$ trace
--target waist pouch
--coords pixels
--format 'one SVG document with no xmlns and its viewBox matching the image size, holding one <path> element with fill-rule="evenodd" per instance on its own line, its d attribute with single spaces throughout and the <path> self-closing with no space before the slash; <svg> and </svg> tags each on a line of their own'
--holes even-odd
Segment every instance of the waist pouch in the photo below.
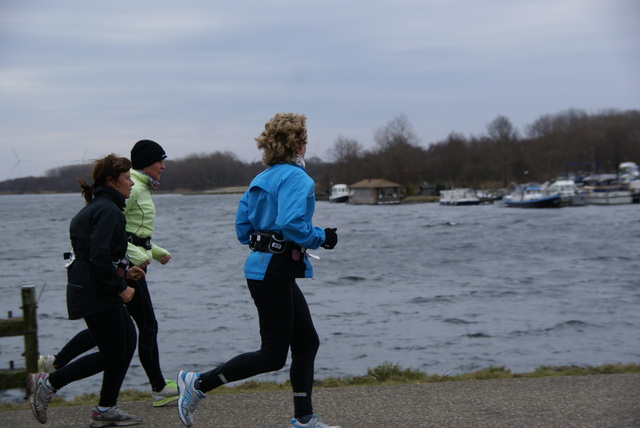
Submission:
<svg viewBox="0 0 640 428">
<path fill-rule="evenodd" d="M 128 238 L 128 242 L 132 243 L 134 245 L 145 248 L 147 250 L 151 250 L 152 248 L 151 241 L 151 237 L 145 238 L 138 237 L 138 236 L 132 233 L 127 232 Z"/>
<path fill-rule="evenodd" d="M 287 241 L 280 235 L 269 232 L 257 232 L 250 235 L 250 241 L 249 246 L 251 250 L 260 252 L 276 254 L 281 254 L 291 252 L 293 260 L 299 260 L 303 256 L 306 251 L 306 249 L 291 241 Z"/>
<path fill-rule="evenodd" d="M 67 269 L 73 264 L 75 260 L 79 260 L 89 264 L 90 260 L 87 256 L 86 258 L 84 251 L 78 250 L 79 255 L 76 255 L 73 249 L 71 252 L 67 252 L 63 253 L 63 258 L 68 262 L 64 265 Z M 123 258 L 119 260 L 112 260 L 113 265 L 116 267 L 118 274 L 121 278 L 125 278 L 130 265 L 129 255 L 125 254 Z"/>
<path fill-rule="evenodd" d="M 80 249 L 74 250 L 72 249 L 71 251 L 63 253 L 63 259 L 66 260 L 65 268 L 68 268 L 75 260 L 79 260 L 85 262 L 90 262 L 90 258 L 88 257 L 88 253 Z"/>
</svg>

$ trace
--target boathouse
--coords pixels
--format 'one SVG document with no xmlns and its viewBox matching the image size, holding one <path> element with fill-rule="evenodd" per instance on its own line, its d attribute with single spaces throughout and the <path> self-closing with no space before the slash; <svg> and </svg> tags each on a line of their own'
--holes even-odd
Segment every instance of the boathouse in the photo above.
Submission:
<svg viewBox="0 0 640 428">
<path fill-rule="evenodd" d="M 400 203 L 401 185 L 382 179 L 365 179 L 349 186 L 351 194 L 348 202 L 355 204 L 395 204 Z"/>
</svg>

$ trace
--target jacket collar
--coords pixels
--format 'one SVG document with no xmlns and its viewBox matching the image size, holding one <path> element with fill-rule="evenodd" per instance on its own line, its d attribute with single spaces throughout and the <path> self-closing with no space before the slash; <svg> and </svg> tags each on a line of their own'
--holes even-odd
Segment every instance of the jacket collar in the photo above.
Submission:
<svg viewBox="0 0 640 428">
<path fill-rule="evenodd" d="M 126 203 L 126 199 L 120 192 L 113 188 L 108 186 L 98 186 L 94 191 L 94 197 L 104 197 L 110 200 L 118 206 L 122 210 L 124 210 Z"/>
<path fill-rule="evenodd" d="M 160 182 L 154 179 L 142 171 L 139 170 L 131 169 L 131 174 L 141 181 L 145 184 L 149 186 L 149 188 L 154 189 L 158 188 Z"/>
</svg>

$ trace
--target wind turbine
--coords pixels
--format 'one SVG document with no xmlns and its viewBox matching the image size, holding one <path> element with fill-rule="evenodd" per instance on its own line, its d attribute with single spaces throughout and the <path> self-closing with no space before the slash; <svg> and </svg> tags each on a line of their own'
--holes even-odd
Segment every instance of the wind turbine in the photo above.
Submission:
<svg viewBox="0 0 640 428">
<path fill-rule="evenodd" d="M 73 161 L 73 163 L 86 164 L 87 162 L 86 158 L 88 147 L 85 147 L 84 152 L 82 158 L 83 159 L 78 159 Z"/>
<path fill-rule="evenodd" d="M 18 169 L 18 175 L 22 175 L 21 174 L 20 164 L 24 161 L 28 161 L 26 160 L 21 160 L 17 153 L 13 147 L 11 147 L 11 149 L 16 159 L 16 161 L 13 166 L 11 170 L 12 173 L 17 167 Z"/>
</svg>

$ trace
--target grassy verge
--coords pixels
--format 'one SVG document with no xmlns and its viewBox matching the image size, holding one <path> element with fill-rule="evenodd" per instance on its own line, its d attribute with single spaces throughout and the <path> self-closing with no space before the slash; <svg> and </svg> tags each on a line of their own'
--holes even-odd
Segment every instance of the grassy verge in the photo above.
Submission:
<svg viewBox="0 0 640 428">
<path fill-rule="evenodd" d="M 407 196 L 401 201 L 404 203 L 432 203 L 439 202 L 440 198 L 439 196 Z"/>
<path fill-rule="evenodd" d="M 612 364 L 593 367 L 564 366 L 560 367 L 541 367 L 532 372 L 526 373 L 513 373 L 504 367 L 491 367 L 474 372 L 452 376 L 446 375 L 432 375 L 413 369 L 405 369 L 396 364 L 386 363 L 376 367 L 368 369 L 366 375 L 354 377 L 340 378 L 331 378 L 315 381 L 315 388 L 326 388 L 387 385 L 418 383 L 429 383 L 457 381 L 522 378 L 531 378 L 557 376 L 574 376 L 608 374 L 640 373 L 640 364 Z M 282 383 L 249 381 L 234 386 L 218 388 L 207 393 L 211 395 L 256 392 L 291 390 L 291 385 L 288 381 Z M 49 407 L 92 405 L 98 401 L 98 394 L 94 393 L 79 395 L 71 400 L 65 400 L 55 396 Z M 150 393 L 135 390 L 125 390 L 120 393 L 119 402 L 150 400 Z M 0 403 L 0 411 L 19 410 L 28 409 L 28 404 Z"/>
</svg>

